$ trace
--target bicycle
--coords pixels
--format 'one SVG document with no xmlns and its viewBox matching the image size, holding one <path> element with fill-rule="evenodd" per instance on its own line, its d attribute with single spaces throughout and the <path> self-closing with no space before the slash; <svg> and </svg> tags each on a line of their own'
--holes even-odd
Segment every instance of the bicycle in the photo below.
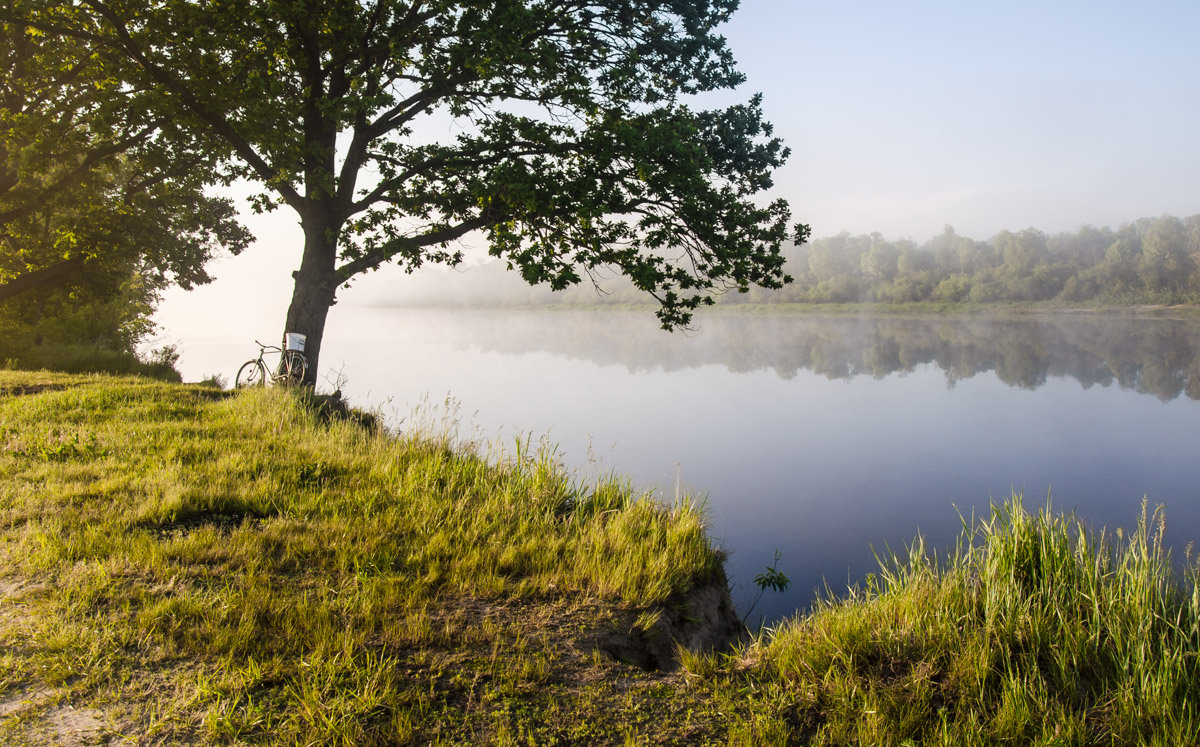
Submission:
<svg viewBox="0 0 1200 747">
<path fill-rule="evenodd" d="M 248 361 L 240 367 L 235 378 L 235 388 L 244 388 L 256 386 L 265 386 L 269 383 L 277 385 L 293 385 L 303 383 L 307 368 L 307 360 L 300 351 L 292 349 L 284 349 L 278 346 L 267 345 L 255 340 L 260 349 L 258 357 Z M 280 359 L 273 375 L 268 378 L 268 369 L 264 360 L 264 355 L 271 352 L 279 352 Z"/>
</svg>

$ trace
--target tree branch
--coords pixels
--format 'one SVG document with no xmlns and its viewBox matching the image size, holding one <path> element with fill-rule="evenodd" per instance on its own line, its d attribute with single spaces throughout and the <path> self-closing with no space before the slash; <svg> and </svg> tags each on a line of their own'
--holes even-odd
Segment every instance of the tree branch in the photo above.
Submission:
<svg viewBox="0 0 1200 747">
<path fill-rule="evenodd" d="M 127 151 L 135 145 L 148 139 L 158 127 L 156 125 L 147 129 L 111 143 L 107 146 L 90 151 L 80 163 L 34 197 L 25 201 L 21 205 L 0 212 L 0 225 L 28 215 L 44 207 L 53 197 L 71 186 L 105 159 Z"/>
<path fill-rule="evenodd" d="M 82 0 L 88 5 L 95 9 L 113 28 L 119 39 L 119 48 L 135 63 L 155 80 L 176 95 L 185 107 L 210 126 L 214 132 L 226 141 L 235 151 L 259 176 L 268 185 L 282 196 L 287 204 L 297 210 L 301 210 L 305 201 L 292 185 L 277 180 L 278 173 L 237 130 L 228 120 L 202 103 L 188 86 L 149 59 L 130 34 L 117 13 L 113 12 L 103 0 Z M 101 36 L 98 40 L 107 45 L 116 43 Z"/>
<path fill-rule="evenodd" d="M 458 225 L 435 230 L 418 237 L 397 237 L 385 243 L 377 249 L 339 267 L 336 272 L 344 282 L 358 274 L 377 267 L 396 256 L 406 251 L 416 250 L 433 245 L 443 244 L 460 238 L 471 232 L 485 227 L 492 222 L 490 217 L 481 214 Z"/>
<path fill-rule="evenodd" d="M 80 269 L 84 263 L 84 257 L 78 256 L 58 263 L 47 268 L 26 273 L 6 282 L 0 284 L 0 302 L 4 302 L 29 290 L 62 281 Z"/>
</svg>

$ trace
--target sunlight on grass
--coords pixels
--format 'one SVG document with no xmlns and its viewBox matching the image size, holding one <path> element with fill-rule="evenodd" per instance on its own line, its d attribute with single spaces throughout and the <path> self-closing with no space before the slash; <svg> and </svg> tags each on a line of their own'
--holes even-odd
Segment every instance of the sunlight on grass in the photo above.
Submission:
<svg viewBox="0 0 1200 747">
<path fill-rule="evenodd" d="M 666 508 L 611 477 L 584 484 L 568 479 L 551 452 L 521 447 L 488 461 L 443 430 L 390 434 L 337 419 L 327 422 L 310 404 L 281 390 L 251 390 L 232 395 L 204 386 L 175 386 L 140 380 L 4 372 L 0 406 L 0 547 L 7 575 L 36 581 L 23 598 L 41 621 L 22 633 L 30 652 L 4 679 L 86 690 L 122 686 L 131 668 L 190 662 L 188 678 L 163 681 L 156 686 L 190 694 L 176 700 L 177 713 L 158 716 L 159 729 L 194 729 L 220 741 L 267 738 L 352 744 L 399 739 L 424 725 L 417 680 L 404 676 L 400 652 L 464 634 L 457 628 L 439 631 L 429 612 L 473 599 L 528 600 L 537 604 L 574 596 L 644 610 L 719 574 L 721 560 L 704 533 L 702 515 L 689 504 Z M 496 630 L 482 638 L 515 679 L 508 690 L 541 681 L 548 671 L 544 652 L 527 652 Z"/>
<path fill-rule="evenodd" d="M 1200 610 L 1194 565 L 1178 580 L 1162 543 L 1162 515 L 1144 513 L 1132 534 L 1098 532 L 1047 508 L 1029 514 L 1016 496 L 985 519 L 967 526 L 956 550 L 938 560 L 917 540 L 907 559 L 889 558 L 877 577 L 840 600 L 825 600 L 811 615 L 791 621 L 755 650 L 752 667 L 736 676 L 760 683 L 763 695 L 752 717 L 735 728 L 741 734 L 764 734 L 784 723 L 814 744 L 1194 743 L 1198 733 Z"/>
<path fill-rule="evenodd" d="M 645 673 L 601 653 L 606 635 L 643 636 L 671 613 L 682 592 L 722 579 L 722 557 L 706 536 L 702 511 L 689 499 L 661 506 L 615 475 L 568 478 L 553 451 L 520 441 L 500 446 L 459 441 L 453 415 L 435 415 L 399 434 L 381 431 L 366 417 L 331 417 L 320 400 L 275 389 L 228 393 L 209 387 L 79 375 L 0 371 L 0 699 L 9 704 L 0 731 L 20 742 L 57 701 L 104 708 L 116 721 L 112 731 L 154 742 L 377 744 L 418 743 L 976 744 L 1195 743 L 1200 739 L 1200 598 L 1195 562 L 1174 563 L 1163 546 L 1163 516 L 1145 509 L 1133 531 L 1096 531 L 1047 507 L 1030 512 L 1016 496 L 981 519 L 966 519 L 958 546 L 936 554 L 918 538 L 905 557 L 887 557 L 863 583 L 727 653 L 678 651 L 678 674 Z"/>
</svg>

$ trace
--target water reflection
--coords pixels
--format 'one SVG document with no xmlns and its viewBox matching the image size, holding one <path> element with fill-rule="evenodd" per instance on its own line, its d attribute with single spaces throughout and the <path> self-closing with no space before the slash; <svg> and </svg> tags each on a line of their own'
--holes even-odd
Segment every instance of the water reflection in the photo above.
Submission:
<svg viewBox="0 0 1200 747">
<path fill-rule="evenodd" d="M 510 312 L 500 315 L 466 313 L 448 334 L 456 345 L 505 354 L 542 351 L 603 365 L 620 365 L 632 372 L 656 370 L 675 371 L 716 363 L 735 373 L 768 370 L 787 380 L 806 370 L 835 380 L 867 375 L 876 378 L 908 373 L 931 363 L 943 372 L 950 385 L 987 371 L 1011 386 L 1035 390 L 1052 377 L 1070 377 L 1085 387 L 1114 385 L 1169 401 L 1181 395 L 1200 400 L 1200 321 L 1087 314 L 992 317 L 836 316 L 719 314 L 707 316 L 696 333 L 667 335 L 637 313 L 566 313 Z"/>
<path fill-rule="evenodd" d="M 771 621 L 810 604 L 814 589 L 841 590 L 876 567 L 874 550 L 901 549 L 920 532 L 932 549 L 952 546 L 961 526 L 956 512 L 986 514 L 989 502 L 1023 490 L 1033 505 L 1052 493 L 1055 506 L 1098 526 L 1131 526 L 1144 496 L 1167 507 L 1167 540 L 1178 554 L 1200 537 L 1200 478 L 1195 455 L 1200 438 L 1200 322 L 1092 315 L 982 317 L 844 316 L 716 314 L 703 317 L 699 331 L 688 335 L 663 333 L 647 311 L 426 311 L 336 308 L 322 361 L 334 371 L 344 365 L 350 401 L 395 413 L 397 426 L 426 392 L 438 401 L 448 391 L 461 405 L 461 414 L 483 437 L 544 434 L 560 448 L 565 467 L 585 473 L 612 469 L 670 501 L 676 485 L 708 499 L 713 535 L 730 554 L 729 569 L 739 604 L 749 604 L 753 577 L 782 550 L 781 568 L 794 579 L 789 595 L 765 598 L 759 609 Z"/>
</svg>

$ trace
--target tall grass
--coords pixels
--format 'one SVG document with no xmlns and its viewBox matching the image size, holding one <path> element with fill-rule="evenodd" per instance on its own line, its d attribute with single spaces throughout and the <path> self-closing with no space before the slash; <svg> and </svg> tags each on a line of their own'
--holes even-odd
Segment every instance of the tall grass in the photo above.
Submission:
<svg viewBox="0 0 1200 747">
<path fill-rule="evenodd" d="M 0 670 L 0 690 L 67 687 L 94 697 L 108 689 L 171 708 L 151 719 L 144 710 L 130 720 L 155 739 L 198 733 L 202 739 L 358 744 L 428 738 L 450 712 L 464 718 L 457 685 L 439 679 L 448 665 L 477 672 L 473 650 L 486 649 L 518 690 L 544 677 L 544 652 L 518 643 L 537 623 L 505 610 L 527 607 L 560 617 L 579 604 L 628 608 L 634 615 L 719 574 L 721 558 L 704 533 L 703 516 L 690 504 L 663 506 L 612 477 L 584 484 L 566 477 L 551 452 L 520 449 L 501 460 L 487 461 L 443 438 L 419 433 L 388 434 L 338 419 L 328 421 L 301 398 L 281 390 L 253 390 L 230 395 L 211 388 L 123 379 L 0 371 L 0 581 L 23 584 L 22 603 L 31 613 L 16 619 L 0 615 L 0 643 L 15 654 Z"/>
<path fill-rule="evenodd" d="M 1193 566 L 1179 577 L 1163 544 L 1162 513 L 1143 513 L 1133 533 L 1095 531 L 1046 507 L 1030 513 L 1017 497 L 994 507 L 991 516 L 968 526 L 954 552 L 938 560 L 918 538 L 906 559 L 888 557 L 877 574 L 844 599 L 823 602 L 812 614 L 786 624 L 755 650 L 749 677 L 768 684 L 759 713 L 734 729 L 748 739 L 779 732 L 817 744 L 1195 744 L 1200 738 L 1200 667 L 1200 603 Z"/>
</svg>

